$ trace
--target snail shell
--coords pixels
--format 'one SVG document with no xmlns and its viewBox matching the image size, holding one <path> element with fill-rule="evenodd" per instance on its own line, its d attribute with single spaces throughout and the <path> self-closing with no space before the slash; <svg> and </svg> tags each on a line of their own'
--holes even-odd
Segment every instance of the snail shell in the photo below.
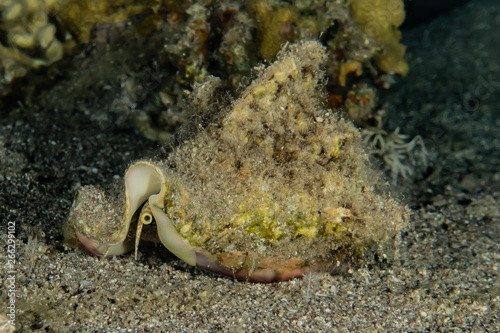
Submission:
<svg viewBox="0 0 500 333">
<path fill-rule="evenodd" d="M 260 68 L 259 76 L 242 94 L 225 115 L 189 140 L 178 146 L 166 159 L 159 161 L 142 160 L 135 163 L 125 173 L 124 186 L 117 185 L 109 195 L 89 185 L 79 191 L 68 220 L 69 239 L 76 239 L 91 252 L 98 254 L 119 254 L 136 249 L 142 229 L 154 227 L 161 242 L 171 252 L 190 265 L 196 265 L 210 271 L 244 280 L 259 282 L 281 281 L 300 276 L 309 270 L 332 270 L 374 251 L 379 251 L 404 228 L 408 211 L 389 196 L 375 190 L 381 179 L 379 172 L 370 169 L 358 130 L 352 124 L 325 110 L 321 103 L 323 75 L 321 67 L 326 58 L 324 48 L 316 41 L 285 46 L 277 61 L 267 68 Z"/>
</svg>

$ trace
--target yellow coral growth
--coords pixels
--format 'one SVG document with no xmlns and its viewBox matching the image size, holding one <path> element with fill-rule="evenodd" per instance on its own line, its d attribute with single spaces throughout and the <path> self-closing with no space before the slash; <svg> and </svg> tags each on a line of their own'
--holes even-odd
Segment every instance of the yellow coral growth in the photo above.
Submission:
<svg viewBox="0 0 500 333">
<path fill-rule="evenodd" d="M 381 70 L 392 74 L 396 73 L 405 76 L 409 68 L 404 56 L 406 47 L 399 42 L 401 38 L 401 33 L 397 28 L 403 23 L 405 16 L 403 0 L 349 0 L 351 7 L 351 15 L 361 29 L 368 35 L 383 44 L 383 48 L 382 53 L 374 57 L 377 65 Z"/>
<path fill-rule="evenodd" d="M 79 37 L 79 42 L 84 43 L 89 42 L 90 36 L 90 31 L 94 25 L 102 23 L 116 23 L 125 20 L 131 16 L 142 12 L 147 8 L 151 8 L 149 1 L 142 2 L 135 0 L 61 0 L 57 1 L 51 0 L 46 0 L 48 7 L 51 12 L 55 13 L 59 20 L 75 34 Z"/>
<path fill-rule="evenodd" d="M 261 40 L 259 48 L 259 56 L 265 59 L 269 59 L 274 58 L 280 49 L 282 44 L 288 40 L 288 38 L 292 33 L 292 24 L 296 21 L 298 16 L 296 8 L 289 5 L 282 5 L 275 7 L 270 6 L 266 1 L 260 0 L 253 2 L 251 7 L 256 16 L 260 26 L 258 28 Z"/>
</svg>

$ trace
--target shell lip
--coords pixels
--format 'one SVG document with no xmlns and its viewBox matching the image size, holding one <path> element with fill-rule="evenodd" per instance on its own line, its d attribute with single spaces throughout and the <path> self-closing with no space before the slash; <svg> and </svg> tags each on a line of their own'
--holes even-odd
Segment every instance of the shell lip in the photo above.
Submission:
<svg viewBox="0 0 500 333">
<path fill-rule="evenodd" d="M 94 255 L 101 256 L 103 255 L 102 250 L 102 245 L 88 238 L 81 233 L 77 231 L 76 230 L 76 235 L 78 242 L 79 247 L 88 252 Z"/>
<path fill-rule="evenodd" d="M 239 281 L 259 283 L 270 283 L 287 281 L 296 278 L 300 278 L 309 271 L 311 270 L 311 267 L 307 266 L 297 268 L 283 271 L 275 268 L 262 268 L 248 269 L 246 268 L 233 270 L 223 266 L 206 254 L 196 250 L 196 266 L 206 271 L 216 274 L 234 278 Z"/>
<path fill-rule="evenodd" d="M 80 232 L 76 231 L 75 233 L 77 238 L 79 247 L 85 251 L 97 256 L 120 255 L 129 252 L 133 249 L 133 243 L 129 239 L 125 239 L 125 240 L 116 244 L 106 245 L 98 242 L 87 237 Z"/>
</svg>

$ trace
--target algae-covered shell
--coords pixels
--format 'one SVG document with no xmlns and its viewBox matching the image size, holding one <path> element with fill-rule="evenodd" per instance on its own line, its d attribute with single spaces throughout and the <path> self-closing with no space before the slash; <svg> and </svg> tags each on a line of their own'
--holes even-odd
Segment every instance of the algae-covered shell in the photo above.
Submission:
<svg viewBox="0 0 500 333">
<path fill-rule="evenodd" d="M 165 160 L 155 161 L 145 160 L 134 163 L 126 172 L 123 186 L 116 186 L 112 195 L 88 186 L 80 190 L 68 219 L 67 234 L 76 238 L 90 251 L 97 254 L 117 254 L 132 250 L 137 241 L 127 235 L 141 232 L 142 228 L 156 227 L 159 238 L 168 250 L 189 264 L 243 280 L 263 282 L 280 281 L 300 276 L 308 270 L 331 269 L 340 263 L 361 257 L 371 251 L 378 251 L 386 241 L 396 236 L 405 225 L 404 218 L 408 211 L 390 197 L 375 190 L 380 174 L 369 167 L 358 130 L 350 123 L 330 113 L 321 105 L 323 74 L 321 67 L 326 58 L 324 48 L 317 42 L 305 42 L 286 46 L 276 61 L 267 68 L 260 68 L 258 76 L 224 115 L 194 137 L 180 145 Z"/>
</svg>

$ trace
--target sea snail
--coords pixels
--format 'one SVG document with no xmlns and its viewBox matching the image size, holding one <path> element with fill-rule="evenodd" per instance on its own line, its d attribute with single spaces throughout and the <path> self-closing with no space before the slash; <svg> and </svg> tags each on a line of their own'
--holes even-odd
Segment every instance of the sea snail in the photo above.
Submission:
<svg viewBox="0 0 500 333">
<path fill-rule="evenodd" d="M 221 117 L 191 140 L 183 142 L 165 159 L 159 161 L 143 160 L 133 163 L 126 172 L 124 182 L 105 192 L 93 186 L 85 186 L 78 191 L 65 228 L 66 239 L 75 241 L 93 254 L 111 255 L 122 254 L 136 249 L 145 232 L 156 229 L 156 235 L 164 246 L 181 260 L 209 271 L 246 281 L 261 282 L 282 281 L 301 276 L 309 270 L 336 271 L 346 263 L 356 262 L 371 253 L 384 251 L 384 244 L 396 238 L 405 225 L 408 210 L 388 195 L 377 191 L 380 174 L 370 168 L 358 130 L 349 122 L 327 111 L 321 103 L 324 73 L 321 68 L 326 58 L 324 47 L 316 42 L 303 42 L 286 46 L 272 66 L 259 68 L 259 75 Z"/>
</svg>

